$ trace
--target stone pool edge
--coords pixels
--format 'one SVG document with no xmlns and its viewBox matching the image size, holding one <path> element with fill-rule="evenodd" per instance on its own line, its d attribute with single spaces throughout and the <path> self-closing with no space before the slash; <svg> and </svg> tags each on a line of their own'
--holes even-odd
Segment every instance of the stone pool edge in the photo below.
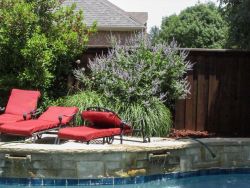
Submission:
<svg viewBox="0 0 250 188">
<path fill-rule="evenodd" d="M 69 180 L 74 182 L 79 180 L 83 181 L 98 181 L 104 179 L 109 182 L 120 178 L 136 179 L 136 181 L 140 181 L 140 177 L 144 177 L 153 176 L 158 174 L 179 173 L 208 169 L 245 168 L 250 168 L 250 138 L 208 138 L 206 139 L 183 139 L 179 140 L 167 139 L 157 140 L 151 143 L 129 143 L 122 145 L 118 144 L 110 145 L 88 145 L 84 144 L 68 143 L 60 145 L 42 144 L 12 143 L 0 143 L 0 178 L 24 178 L 40 182 L 45 179 L 45 182 L 52 180 L 57 182 Z"/>
</svg>

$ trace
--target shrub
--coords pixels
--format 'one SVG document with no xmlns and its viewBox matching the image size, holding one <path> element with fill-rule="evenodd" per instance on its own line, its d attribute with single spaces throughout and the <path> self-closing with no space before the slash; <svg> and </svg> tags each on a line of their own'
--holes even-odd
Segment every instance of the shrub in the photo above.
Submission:
<svg viewBox="0 0 250 188">
<path fill-rule="evenodd" d="M 151 104 L 149 107 L 145 107 L 143 104 L 137 103 L 132 104 L 130 103 L 117 103 L 115 107 L 119 114 L 124 120 L 133 124 L 133 127 L 137 129 L 142 127 L 142 124 L 145 128 L 145 131 L 147 135 L 152 136 L 167 136 L 170 130 L 172 123 L 172 118 L 170 110 L 160 101 L 156 98 L 151 98 Z"/>
<path fill-rule="evenodd" d="M 189 84 L 185 77 L 186 72 L 193 66 L 186 60 L 187 52 L 178 50 L 177 44 L 173 41 L 170 45 L 162 44 L 151 45 L 149 41 L 142 37 L 137 37 L 133 40 L 129 40 L 126 45 L 122 45 L 115 43 L 114 47 L 109 51 L 108 55 L 98 57 L 89 63 L 90 75 L 85 69 L 75 70 L 74 73 L 77 79 L 84 83 L 87 89 L 92 90 L 105 94 L 110 101 L 120 101 L 123 103 L 141 103 L 145 105 L 145 107 L 150 106 L 150 98 L 155 97 L 166 103 L 168 107 L 173 106 L 173 102 L 180 97 L 185 97 L 189 90 Z"/>
<path fill-rule="evenodd" d="M 130 104 L 132 103 L 124 103 L 116 101 L 117 102 L 108 101 L 108 98 L 104 95 L 91 91 L 83 91 L 76 94 L 60 98 L 49 105 L 77 106 L 81 112 L 88 107 L 95 106 L 104 107 L 116 112 L 121 118 L 127 122 L 132 124 L 134 128 L 138 128 L 144 125 L 146 134 L 156 136 L 166 136 L 169 131 L 171 124 L 171 114 L 169 110 L 162 102 L 155 98 L 149 100 L 153 100 L 150 107 L 146 108 L 142 104 L 136 103 Z M 81 121 L 80 116 L 77 116 L 77 124 L 80 125 Z"/>
<path fill-rule="evenodd" d="M 62 7 L 59 0 L 1 0 L 0 15 L 0 76 L 0 83 L 1 87 L 8 88 L 17 87 L 29 89 L 38 89 L 50 95 L 57 95 L 60 93 L 66 93 L 67 76 L 72 73 L 72 62 L 76 61 L 77 56 L 81 55 L 88 41 L 89 35 L 96 30 L 95 22 L 92 27 L 88 28 L 84 22 L 83 11 L 75 11 L 75 5 L 67 7 Z"/>
<path fill-rule="evenodd" d="M 114 111 L 118 112 L 121 117 L 131 122 L 135 122 L 136 128 L 145 124 L 147 134 L 153 136 L 166 136 L 172 123 L 169 108 L 173 106 L 175 100 L 180 97 L 184 97 L 189 91 L 189 85 L 185 77 L 185 73 L 193 66 L 186 60 L 187 52 L 178 50 L 177 44 L 173 41 L 170 45 L 160 44 L 153 45 L 141 35 L 128 41 L 126 45 L 122 45 L 115 43 L 113 48 L 109 51 L 108 55 L 98 57 L 89 63 L 88 70 L 82 69 L 73 71 L 76 78 L 82 82 L 87 90 L 95 91 L 105 97 L 108 102 L 107 106 L 112 107 Z"/>
</svg>

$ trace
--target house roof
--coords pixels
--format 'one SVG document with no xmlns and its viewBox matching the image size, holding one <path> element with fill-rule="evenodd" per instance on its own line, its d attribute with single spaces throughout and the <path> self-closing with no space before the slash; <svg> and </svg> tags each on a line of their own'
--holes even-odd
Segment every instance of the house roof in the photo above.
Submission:
<svg viewBox="0 0 250 188">
<path fill-rule="evenodd" d="M 145 18 L 143 22 L 140 18 L 135 17 L 136 13 L 131 14 L 123 10 L 111 3 L 107 0 L 64 0 L 62 4 L 64 6 L 69 6 L 74 3 L 76 3 L 76 10 L 83 10 L 84 15 L 87 26 L 91 26 L 91 24 L 95 21 L 97 21 L 98 29 L 101 30 L 134 30 L 143 29 L 146 27 L 145 20 Z M 140 13 L 140 15 L 144 14 L 144 18 L 146 17 L 147 19 L 147 13 Z"/>
<path fill-rule="evenodd" d="M 146 12 L 128 12 L 126 13 L 134 18 L 140 23 L 144 25 L 148 24 L 147 23 L 148 17 L 148 13 Z"/>
</svg>

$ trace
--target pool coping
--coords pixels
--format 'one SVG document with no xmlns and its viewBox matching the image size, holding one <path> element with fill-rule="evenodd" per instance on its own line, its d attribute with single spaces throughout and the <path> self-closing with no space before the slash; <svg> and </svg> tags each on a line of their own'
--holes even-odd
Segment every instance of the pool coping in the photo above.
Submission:
<svg viewBox="0 0 250 188">
<path fill-rule="evenodd" d="M 227 169 L 224 173 L 240 172 L 235 168 L 245 172 L 250 173 L 250 138 L 235 138 L 177 139 L 179 140 L 162 138 L 154 140 L 150 143 L 133 143 L 125 142 L 123 145 L 116 143 L 112 145 L 92 144 L 88 145 L 80 143 L 75 143 L 71 142 L 58 145 L 46 144 L 11 142 L 0 142 L 0 173 L 1 171 L 0 183 L 5 184 L 46 185 L 61 185 L 65 186 L 70 185 L 102 185 L 133 184 L 142 183 L 163 178 L 177 177 L 177 178 L 208 173 L 214 173 L 219 170 Z M 12 169 L 20 167 L 17 171 Z M 206 170 L 212 170 L 207 173 Z M 62 162 L 67 160 L 67 163 Z"/>
<path fill-rule="evenodd" d="M 115 143 L 110 145 L 94 144 L 77 143 L 71 142 L 58 145 L 53 144 L 49 144 L 18 142 L 0 142 L 0 152 L 13 152 L 17 153 L 21 152 L 21 153 L 25 152 L 40 153 L 70 153 L 74 152 L 75 153 L 107 153 L 130 152 L 145 152 L 165 150 L 176 150 L 180 149 L 191 148 L 200 145 L 197 140 L 207 145 L 212 146 L 218 146 L 222 145 L 227 146 L 227 145 L 234 146 L 250 145 L 250 138 L 199 138 L 195 139 L 189 138 L 180 139 L 160 138 L 156 138 L 157 140 L 156 142 L 146 143 L 129 142 L 128 144 L 124 143 L 124 144 Z"/>
</svg>

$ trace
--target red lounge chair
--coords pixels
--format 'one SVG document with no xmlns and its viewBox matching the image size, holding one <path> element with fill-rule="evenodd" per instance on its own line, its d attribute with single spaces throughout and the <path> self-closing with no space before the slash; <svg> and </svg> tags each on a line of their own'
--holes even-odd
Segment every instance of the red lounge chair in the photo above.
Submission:
<svg viewBox="0 0 250 188">
<path fill-rule="evenodd" d="M 123 139 L 123 135 L 132 133 L 132 127 L 125 123 L 119 118 L 117 114 L 109 110 L 102 108 L 97 107 L 97 108 L 93 107 L 88 109 L 82 113 L 82 119 L 91 123 L 91 126 L 84 126 L 74 127 L 64 128 L 60 130 L 59 129 L 57 143 L 59 143 L 60 139 L 67 140 L 75 140 L 83 142 L 87 142 L 88 145 L 91 140 L 99 139 L 97 138 L 103 138 L 103 143 L 107 142 L 107 143 L 111 144 L 114 140 L 114 136 L 120 136 L 120 141 L 122 145 Z M 145 138 L 143 138 L 143 141 L 145 141 Z"/>
<path fill-rule="evenodd" d="M 0 111 L 4 112 L 4 113 L 0 115 L 0 124 L 10 123 L 15 122 L 26 120 L 31 118 L 31 114 L 36 110 L 38 100 L 41 95 L 39 91 L 24 90 L 16 89 L 12 89 L 6 108 L 7 109 L 3 108 L 2 107 Z"/>
<path fill-rule="evenodd" d="M 35 141 L 36 137 L 40 137 L 42 133 L 48 132 L 54 130 L 59 130 L 61 127 L 70 123 L 70 121 L 74 120 L 75 115 L 78 111 L 78 108 L 74 107 L 60 107 L 52 106 L 47 109 L 38 119 L 33 119 L 14 123 L 2 124 L 4 125 L 0 126 L 0 130 L 1 134 L 15 135 L 19 136 L 28 137 L 34 137 L 33 141 Z"/>
</svg>

